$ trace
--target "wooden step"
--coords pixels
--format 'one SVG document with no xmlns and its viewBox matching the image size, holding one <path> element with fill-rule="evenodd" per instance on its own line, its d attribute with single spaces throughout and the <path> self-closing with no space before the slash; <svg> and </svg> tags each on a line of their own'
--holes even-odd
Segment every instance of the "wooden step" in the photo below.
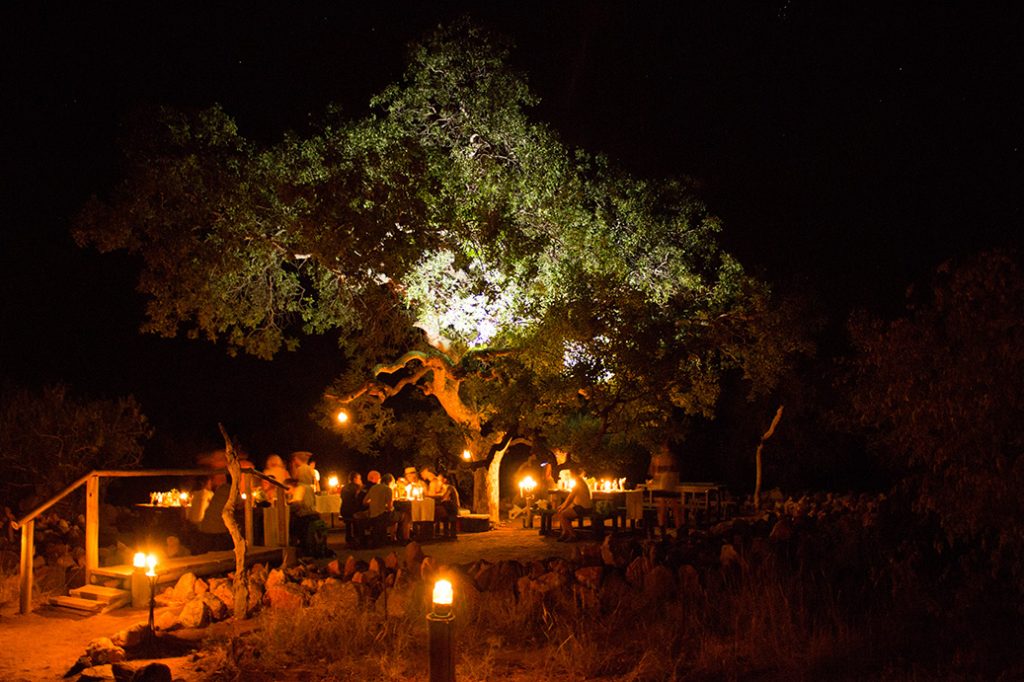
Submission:
<svg viewBox="0 0 1024 682">
<path fill-rule="evenodd" d="M 82 611 L 97 613 L 103 610 L 106 604 L 92 599 L 86 599 L 70 596 L 57 596 L 50 598 L 49 603 L 53 605 L 72 609 Z"/>
<path fill-rule="evenodd" d="M 120 566 L 115 566 L 99 567 L 92 569 L 91 573 L 95 575 L 114 578 L 125 579 L 130 578 L 135 569 L 132 566 L 122 565 Z"/>
<path fill-rule="evenodd" d="M 87 585 L 82 587 L 70 590 L 70 595 L 77 598 L 94 600 L 105 604 L 109 604 L 121 598 L 126 597 L 130 598 L 130 592 L 126 590 L 106 587 L 98 585 Z"/>
</svg>

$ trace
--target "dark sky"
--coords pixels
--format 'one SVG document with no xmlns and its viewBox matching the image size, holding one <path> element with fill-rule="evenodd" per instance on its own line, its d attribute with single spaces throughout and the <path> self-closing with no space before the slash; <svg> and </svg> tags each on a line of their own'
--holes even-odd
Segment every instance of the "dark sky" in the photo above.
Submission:
<svg viewBox="0 0 1024 682">
<path fill-rule="evenodd" d="M 3 379 L 30 386 L 62 380 L 91 396 L 135 394 L 159 430 L 153 456 L 166 460 L 216 440 L 216 421 L 222 420 L 256 452 L 310 448 L 333 458 L 339 443 L 304 419 L 338 367 L 327 341 L 307 343 L 305 351 L 270 363 L 228 356 L 211 344 L 140 337 L 141 302 L 133 292 L 135 273 L 130 259 L 77 250 L 68 236 L 68 221 L 89 195 L 105 192 L 117 177 L 119 125 L 131 111 L 143 105 L 203 106 L 219 101 L 249 135 L 273 141 L 286 129 L 299 129 L 331 101 L 360 117 L 370 96 L 401 75 L 407 43 L 463 12 L 509 36 L 518 45 L 513 57 L 542 99 L 535 116 L 550 123 L 570 145 L 605 152 L 627 169 L 643 175 L 688 175 L 700 181 L 707 201 L 726 223 L 725 243 L 746 265 L 777 284 L 812 292 L 838 322 L 855 305 L 886 313 L 898 311 L 904 289 L 944 259 L 993 246 L 1021 244 L 1024 138 L 1024 3 L 936 2 L 916 4 L 783 0 L 770 2 L 652 3 L 599 2 L 405 3 L 341 3 L 255 10 L 249 3 L 24 3 L 0 17 L 3 78 L 2 355 Z"/>
</svg>

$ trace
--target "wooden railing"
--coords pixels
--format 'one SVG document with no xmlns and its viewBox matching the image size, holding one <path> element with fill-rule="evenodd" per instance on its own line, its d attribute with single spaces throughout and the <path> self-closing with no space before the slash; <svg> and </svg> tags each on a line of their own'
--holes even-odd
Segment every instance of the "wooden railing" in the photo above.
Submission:
<svg viewBox="0 0 1024 682">
<path fill-rule="evenodd" d="M 34 539 L 34 524 L 37 517 L 83 485 L 86 485 L 85 574 L 86 585 L 91 582 L 92 573 L 99 567 L 99 479 L 106 478 L 160 477 L 207 477 L 214 474 L 228 473 L 227 469 L 145 469 L 141 470 L 95 470 L 83 476 L 21 518 L 11 522 L 13 528 L 21 530 L 20 585 L 20 614 L 30 613 L 33 582 Z M 253 529 L 252 478 L 266 481 L 280 489 L 287 489 L 282 483 L 251 468 L 244 468 L 239 492 L 245 493 L 244 508 L 246 546 L 253 546 Z M 287 508 L 284 494 L 276 496 L 276 511 L 278 546 L 288 546 L 287 520 Z"/>
</svg>

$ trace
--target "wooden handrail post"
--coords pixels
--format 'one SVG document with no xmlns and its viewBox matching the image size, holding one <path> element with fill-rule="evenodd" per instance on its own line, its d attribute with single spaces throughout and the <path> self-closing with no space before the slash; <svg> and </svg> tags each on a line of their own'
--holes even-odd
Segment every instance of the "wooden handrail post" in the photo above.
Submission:
<svg viewBox="0 0 1024 682">
<path fill-rule="evenodd" d="M 277 508 L 278 540 L 278 546 L 283 547 L 288 547 L 290 543 L 288 535 L 289 527 L 287 515 L 288 510 L 286 496 L 282 491 L 278 491 L 275 504 Z"/>
<path fill-rule="evenodd" d="M 33 583 L 34 557 L 34 520 L 30 520 L 21 525 L 21 550 L 19 595 L 20 599 L 20 614 L 27 614 L 31 612 Z"/>
<path fill-rule="evenodd" d="M 245 496 L 244 501 L 244 515 L 245 537 L 247 546 L 250 547 L 254 546 L 253 503 L 252 476 L 247 473 L 242 473 L 242 489 Z"/>
<path fill-rule="evenodd" d="M 86 513 L 85 548 L 86 554 L 85 581 L 88 586 L 92 581 L 92 574 L 99 566 L 99 476 L 94 474 L 88 478 L 86 485 Z"/>
</svg>

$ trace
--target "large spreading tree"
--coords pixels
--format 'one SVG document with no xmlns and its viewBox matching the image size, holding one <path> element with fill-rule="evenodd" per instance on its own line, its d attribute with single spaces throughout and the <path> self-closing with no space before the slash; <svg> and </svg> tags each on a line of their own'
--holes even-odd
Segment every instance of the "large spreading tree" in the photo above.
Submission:
<svg viewBox="0 0 1024 682">
<path fill-rule="evenodd" d="M 184 333 L 268 358 L 307 334 L 338 333 L 350 369 L 326 391 L 328 404 L 349 408 L 362 436 L 385 437 L 396 417 L 388 399 L 412 393 L 439 407 L 477 464 L 473 507 L 496 515 L 500 458 L 515 438 L 540 438 L 585 460 L 624 452 L 626 443 L 654 442 L 675 413 L 712 415 L 723 372 L 743 372 L 754 390 L 766 389 L 800 342 L 778 328 L 767 290 L 716 244 L 720 225 L 683 181 L 653 182 L 630 177 L 599 157 L 565 147 L 551 129 L 528 118 L 535 100 L 523 76 L 510 67 L 504 43 L 465 23 L 437 33 L 413 49 L 405 78 L 376 96 L 364 118 L 345 119 L 332 110 L 316 128 L 269 145 L 246 139 L 220 107 L 189 113 L 163 110 L 136 127 L 127 144 L 127 178 L 108 199 L 91 201 L 76 225 L 76 239 L 105 251 L 124 248 L 141 256 L 139 288 L 148 298 L 145 330 L 168 336 Z"/>
</svg>

